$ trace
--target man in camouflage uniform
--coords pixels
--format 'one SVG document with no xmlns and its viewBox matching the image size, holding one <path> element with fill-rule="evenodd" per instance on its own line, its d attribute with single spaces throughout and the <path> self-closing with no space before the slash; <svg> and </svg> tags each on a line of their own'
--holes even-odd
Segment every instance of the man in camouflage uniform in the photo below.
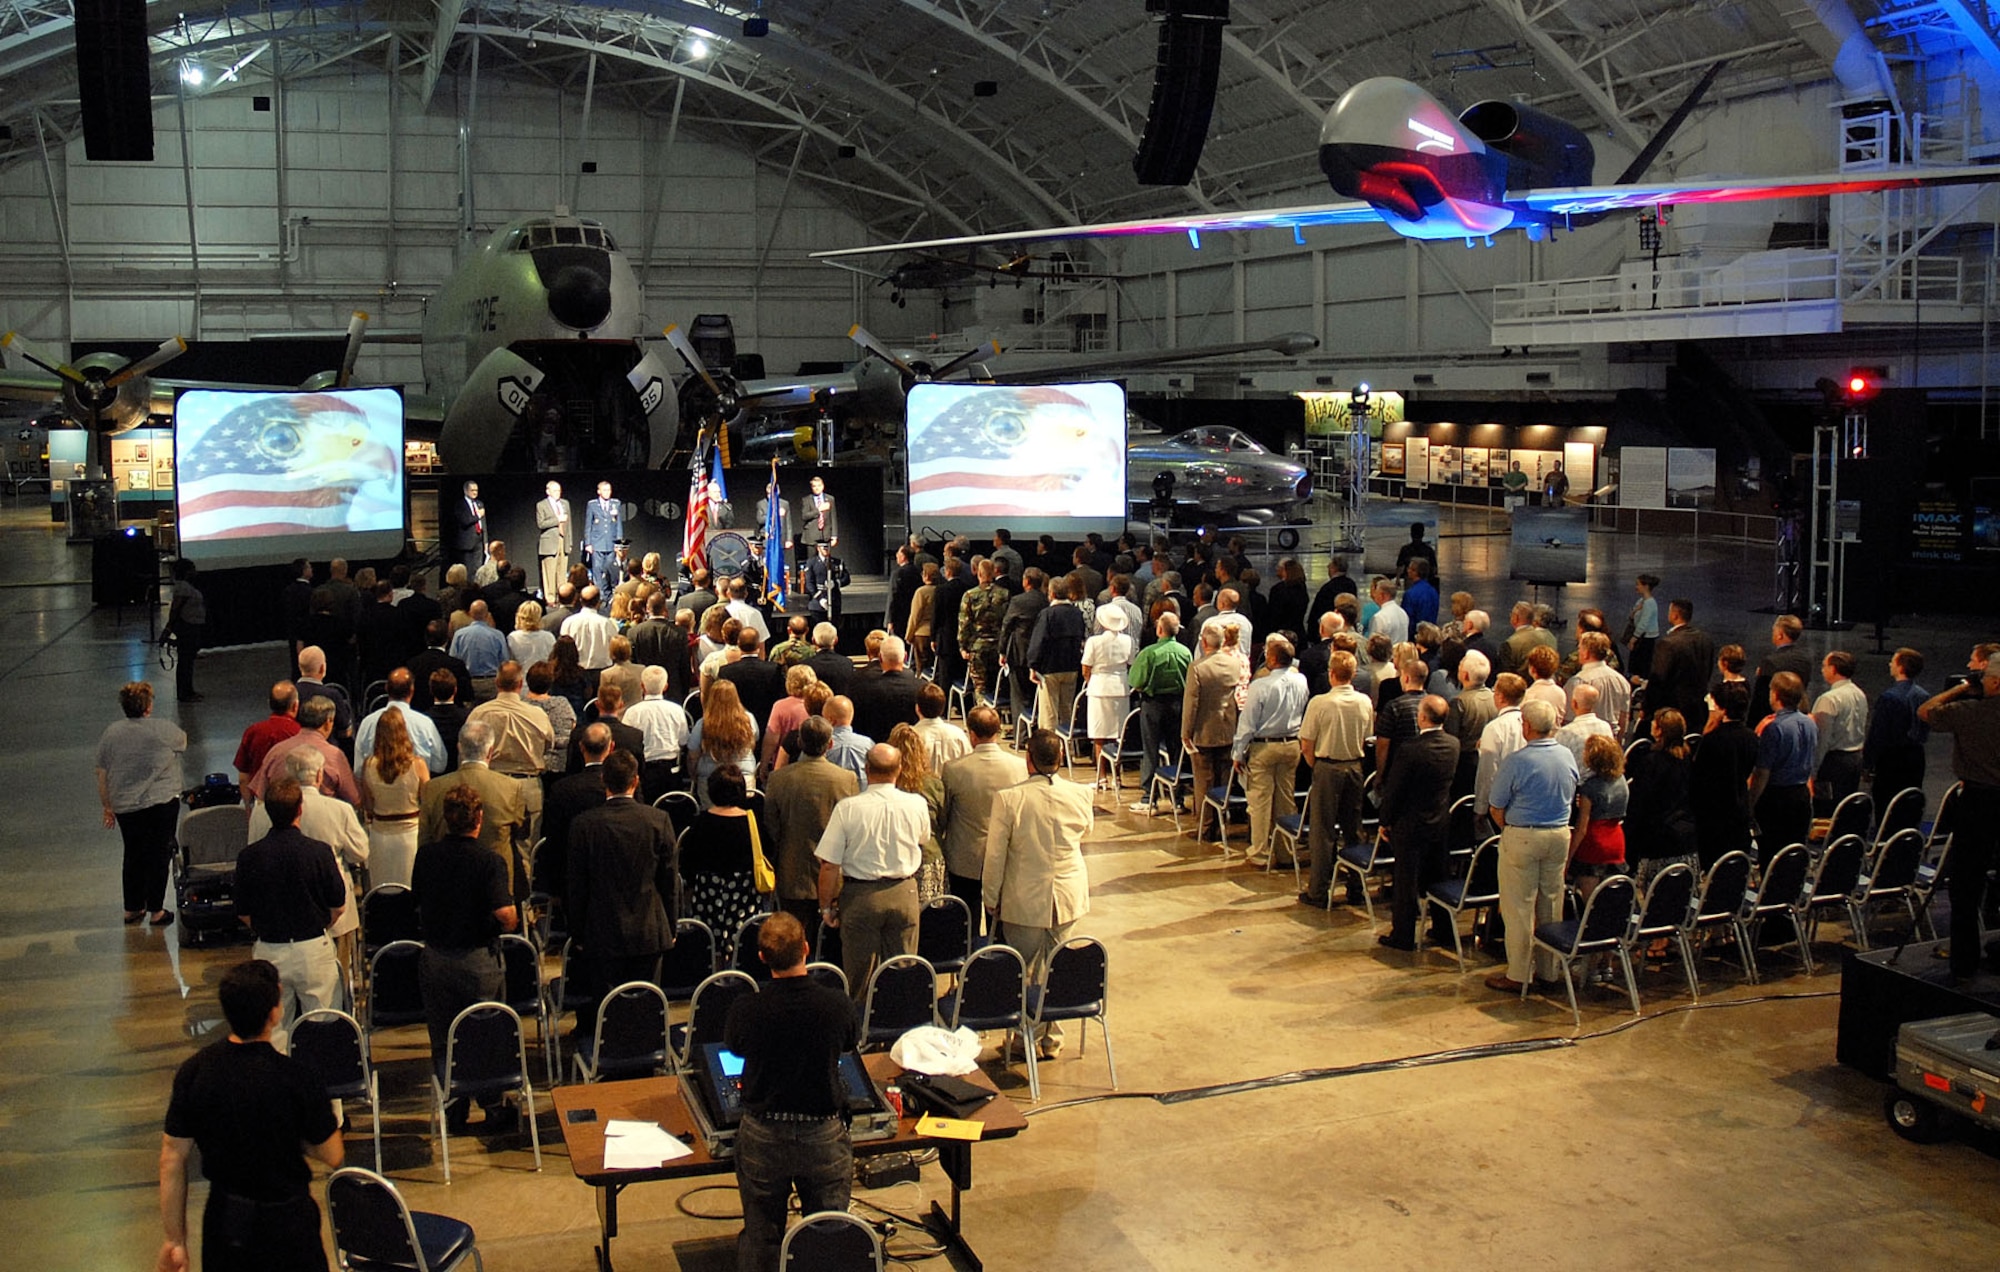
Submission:
<svg viewBox="0 0 2000 1272">
<path fill-rule="evenodd" d="M 977 702 L 992 702 L 991 690 L 997 675 L 1000 632 L 1010 594 L 995 583 L 997 568 L 992 559 L 980 558 L 974 564 L 978 584 L 966 593 L 960 605 L 958 638 L 961 654 L 970 669 L 972 691 Z"/>
<path fill-rule="evenodd" d="M 789 619 L 787 627 L 787 638 L 771 647 L 767 656 L 769 660 L 786 667 L 805 662 L 817 651 L 809 638 L 809 621 L 802 615 L 794 615 Z"/>
</svg>

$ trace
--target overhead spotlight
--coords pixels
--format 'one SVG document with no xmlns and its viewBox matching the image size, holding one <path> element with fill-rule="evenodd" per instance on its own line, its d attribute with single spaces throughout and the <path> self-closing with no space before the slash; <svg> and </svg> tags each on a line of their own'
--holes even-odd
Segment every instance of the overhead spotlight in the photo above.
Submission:
<svg viewBox="0 0 2000 1272">
<path fill-rule="evenodd" d="M 199 87 L 205 82 L 206 76 L 202 67 L 197 63 L 191 60 L 187 60 L 182 63 L 180 70 L 180 77 L 183 83 L 192 87 Z"/>
<path fill-rule="evenodd" d="M 697 36 L 689 43 L 689 51 L 692 57 L 699 59 L 706 58 L 710 51 L 708 43 L 702 38 Z"/>
</svg>

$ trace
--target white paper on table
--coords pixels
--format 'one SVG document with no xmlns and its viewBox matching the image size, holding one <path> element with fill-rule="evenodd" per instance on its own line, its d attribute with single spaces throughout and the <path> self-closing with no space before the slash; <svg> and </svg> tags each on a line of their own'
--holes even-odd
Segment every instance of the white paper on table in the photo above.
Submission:
<svg viewBox="0 0 2000 1272">
<path fill-rule="evenodd" d="M 607 1121 L 605 1132 L 605 1168 L 609 1170 L 650 1169 L 679 1158 L 691 1155 L 692 1149 L 655 1123 L 624 1120 Z"/>
</svg>

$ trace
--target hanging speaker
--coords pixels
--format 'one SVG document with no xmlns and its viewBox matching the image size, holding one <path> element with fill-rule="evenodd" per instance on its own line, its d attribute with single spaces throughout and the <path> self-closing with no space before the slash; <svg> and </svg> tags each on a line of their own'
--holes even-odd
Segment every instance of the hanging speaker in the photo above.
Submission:
<svg viewBox="0 0 2000 1272">
<path fill-rule="evenodd" d="M 1209 127 L 1217 87 L 1224 28 L 1228 20 L 1228 0 L 1147 0 L 1147 9 L 1159 27 L 1154 84 L 1146 124 L 1132 165 L 1138 182 L 1145 185 L 1186 185 L 1194 176 Z"/>
<path fill-rule="evenodd" d="M 146 0 L 74 0 L 74 28 L 78 85 L 87 158 L 92 161 L 153 161 L 154 155 L 150 62 L 146 18 Z"/>
</svg>

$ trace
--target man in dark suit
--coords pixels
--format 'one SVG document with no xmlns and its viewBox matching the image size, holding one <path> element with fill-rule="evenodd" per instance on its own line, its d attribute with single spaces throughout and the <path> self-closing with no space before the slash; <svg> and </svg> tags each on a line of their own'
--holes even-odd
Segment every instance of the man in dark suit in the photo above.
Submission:
<svg viewBox="0 0 2000 1272">
<path fill-rule="evenodd" d="M 289 678 L 296 679 L 299 674 L 297 659 L 298 653 L 310 640 L 308 629 L 311 612 L 311 599 L 314 588 L 312 566 L 306 558 L 298 558 L 292 564 L 293 579 L 284 587 L 280 597 L 281 614 L 288 643 Z"/>
<path fill-rule="evenodd" d="M 526 591 L 527 575 L 524 566 L 509 566 L 495 582 L 482 590 L 482 598 L 486 600 L 495 628 L 504 633 L 511 633 L 514 628 L 516 615 L 521 605 L 532 599 Z"/>
<path fill-rule="evenodd" d="M 484 561 L 486 537 L 486 509 L 479 497 L 478 482 L 468 481 L 463 484 L 461 497 L 453 502 L 448 522 L 452 531 L 450 546 L 453 560 L 464 564 L 470 576 Z"/>
<path fill-rule="evenodd" d="M 622 689 L 615 683 L 601 683 L 594 703 L 596 712 L 593 723 L 602 723 L 609 730 L 614 750 L 628 752 L 642 765 L 644 760 L 644 736 L 641 730 L 623 723 L 621 716 L 625 706 Z M 571 734 L 565 771 L 569 774 L 581 773 L 585 763 L 582 748 L 582 739 L 585 729 L 579 728 Z"/>
<path fill-rule="evenodd" d="M 416 685 L 411 704 L 419 710 L 427 711 L 434 701 L 430 686 L 431 675 L 440 669 L 449 671 L 457 685 L 457 701 L 469 704 L 473 693 L 471 676 L 465 662 L 449 654 L 445 648 L 448 632 L 446 621 L 436 618 L 428 623 L 425 630 L 426 647 L 406 664 Z"/>
<path fill-rule="evenodd" d="M 605 803 L 577 817 L 569 831 L 566 902 L 572 936 L 581 944 L 585 957 L 589 1002 L 578 1009 L 579 1028 L 594 1028 L 598 1001 L 611 989 L 629 980 L 657 980 L 661 956 L 672 948 L 679 902 L 673 826 L 667 814 L 638 801 L 639 757 L 633 752 L 613 752 L 604 762 Z"/>
<path fill-rule="evenodd" d="M 533 886 L 561 903 L 566 893 L 568 874 L 568 851 L 572 827 L 579 817 L 604 803 L 607 797 L 602 766 L 612 749 L 611 731 L 604 722 L 596 722 L 575 731 L 583 759 L 582 770 L 559 777 L 549 789 L 543 808 L 543 842 L 535 857 Z"/>
<path fill-rule="evenodd" d="M 1378 938 L 1382 946 L 1413 951 L 1420 901 L 1426 888 L 1445 876 L 1452 783 L 1460 751 L 1459 740 L 1444 729 L 1449 704 L 1439 695 L 1426 695 L 1419 705 L 1419 735 L 1396 748 L 1383 785 L 1380 806 L 1382 828 L 1395 855 L 1392 930 Z"/>
<path fill-rule="evenodd" d="M 896 564 L 892 574 L 890 598 L 884 626 L 891 634 L 908 636 L 902 629 L 907 624 L 915 594 L 922 582 L 921 566 L 916 563 L 916 550 L 907 543 L 898 547 L 895 554 Z"/>
<path fill-rule="evenodd" d="M 1681 712 L 1690 733 L 1698 732 L 1708 717 L 1705 705 L 1708 682 L 1716 658 L 1713 640 L 1692 624 L 1693 608 L 1690 600 L 1674 599 L 1668 604 L 1669 631 L 1660 638 L 1655 648 L 1645 694 L 1647 725 L 1658 712 L 1670 707 Z"/>
<path fill-rule="evenodd" d="M 1777 617 L 1772 626 L 1770 636 L 1772 647 L 1757 666 L 1744 723 L 1753 729 L 1770 714 L 1769 693 L 1772 679 L 1779 673 L 1788 671 L 1799 676 L 1802 682 L 1811 687 L 1819 677 L 1819 662 L 1799 643 L 1803 625 L 1796 616 L 1785 614 Z"/>
<path fill-rule="evenodd" d="M 776 703 L 786 696 L 785 669 L 767 659 L 765 646 L 754 629 L 746 626 L 738 634 L 739 659 L 724 666 L 717 675 L 719 679 L 728 681 L 736 686 L 742 704 L 761 730 Z"/>
<path fill-rule="evenodd" d="M 955 638 L 959 628 L 959 607 L 964 597 L 977 584 L 969 565 L 963 558 L 952 556 L 945 561 L 945 579 L 936 586 L 933 617 L 936 655 L 935 681 L 948 689 L 964 676 L 966 668 Z"/>
<path fill-rule="evenodd" d="M 663 592 L 656 592 L 647 601 L 647 618 L 632 627 L 627 634 L 632 646 L 632 661 L 641 667 L 658 665 L 673 671 L 672 661 L 677 657 L 684 666 L 686 662 L 686 640 L 668 616 L 667 598 Z"/>
<path fill-rule="evenodd" d="M 854 731 L 872 739 L 885 739 L 898 723 L 915 724 L 917 718 L 916 701 L 924 682 L 905 668 L 906 648 L 900 637 L 884 638 L 880 648 L 881 671 L 863 667 L 852 679 L 847 694 L 855 704 Z"/>
<path fill-rule="evenodd" d="M 1037 620 L 1048 605 L 1045 573 L 1037 567 L 1029 567 L 1022 574 L 1023 591 L 1009 600 L 1002 618 L 1000 648 L 1002 665 L 1008 668 L 1008 679 L 1012 710 L 1017 720 L 1031 710 L 1035 690 L 1028 664 L 1028 648 Z"/>
<path fill-rule="evenodd" d="M 696 629 L 700 630 L 703 618 L 709 608 L 713 607 L 718 601 L 717 593 L 709 587 L 710 575 L 706 568 L 697 568 L 691 573 L 691 588 L 676 598 L 674 607 L 690 609 L 694 614 Z"/>
<path fill-rule="evenodd" d="M 806 662 L 814 671 L 821 682 L 827 685 L 837 694 L 846 694 L 855 677 L 857 669 L 851 659 L 837 651 L 838 629 L 830 622 L 820 622 L 813 628 L 812 639 L 817 651 Z"/>
</svg>

